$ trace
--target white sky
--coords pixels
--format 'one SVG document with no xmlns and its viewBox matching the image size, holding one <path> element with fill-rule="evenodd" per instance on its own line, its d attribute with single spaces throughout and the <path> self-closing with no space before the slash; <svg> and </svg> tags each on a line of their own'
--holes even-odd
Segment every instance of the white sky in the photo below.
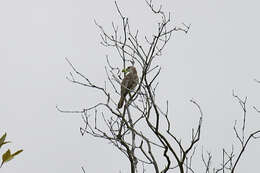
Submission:
<svg viewBox="0 0 260 173">
<path fill-rule="evenodd" d="M 103 84 L 105 79 L 104 75 L 105 55 L 115 58 L 114 62 L 119 60 L 118 55 L 114 52 L 101 46 L 98 28 L 93 23 L 94 18 L 109 31 L 111 31 L 111 21 L 120 23 L 113 0 L 100 1 L 64 0 L 26 0 L 22 1 L 14 0 L 3 0 L 0 4 L 0 74 L 1 78 L 0 93 L 1 97 L 0 102 L 0 134 L 7 132 L 7 138 L 13 142 L 9 147 L 14 150 L 22 148 L 24 152 L 2 168 L 1 173 L 14 173 L 21 172 L 34 173 L 81 172 L 80 166 L 84 166 L 87 172 L 128 172 L 128 164 L 122 154 L 104 141 L 87 136 L 81 137 L 78 129 L 82 124 L 80 116 L 74 115 L 65 115 L 58 112 L 54 107 L 58 105 L 65 109 L 80 109 L 86 106 L 90 106 L 102 98 L 91 90 L 71 84 L 65 78 L 71 70 L 64 57 L 68 57 L 78 69 L 99 84 Z M 168 45 L 160 63 L 162 67 L 159 91 L 161 101 L 170 100 L 170 115 L 176 118 L 176 130 L 184 139 L 189 137 L 190 129 L 187 125 L 194 125 L 198 117 L 198 113 L 189 101 L 192 97 L 199 102 L 205 114 L 202 137 L 197 154 L 201 154 L 200 146 L 213 153 L 213 161 L 219 164 L 222 147 L 230 148 L 235 139 L 232 129 L 235 119 L 241 120 L 242 114 L 239 106 L 232 97 L 232 88 L 241 96 L 249 96 L 248 127 L 249 131 L 259 128 L 260 116 L 251 109 L 253 105 L 260 107 L 258 94 L 260 90 L 260 85 L 254 82 L 254 78 L 260 79 L 259 61 L 259 44 L 260 36 L 258 32 L 260 28 L 259 17 L 259 1 L 214 0 L 210 1 L 204 0 L 191 1 L 185 0 L 173 0 L 169 2 L 162 1 L 165 10 L 171 12 L 175 25 L 183 22 L 192 24 L 191 31 L 187 34 L 177 32 Z M 150 33 L 155 30 L 154 20 L 144 2 L 139 0 L 119 0 L 118 3 L 130 19 L 133 27 L 138 27 L 143 33 Z M 237 172 L 242 173 L 249 170 L 254 171 L 259 169 L 258 160 L 260 141 L 254 141 L 249 147 L 242 159 Z"/>
</svg>

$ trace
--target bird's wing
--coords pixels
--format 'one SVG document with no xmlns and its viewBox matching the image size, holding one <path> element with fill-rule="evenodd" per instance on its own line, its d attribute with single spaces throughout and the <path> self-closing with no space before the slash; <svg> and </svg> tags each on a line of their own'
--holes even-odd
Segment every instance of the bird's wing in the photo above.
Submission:
<svg viewBox="0 0 260 173">
<path fill-rule="evenodd" d="M 128 75 L 126 76 L 125 77 L 122 82 L 121 85 L 121 89 L 124 88 L 124 89 L 128 88 L 129 83 L 130 79 Z"/>
</svg>

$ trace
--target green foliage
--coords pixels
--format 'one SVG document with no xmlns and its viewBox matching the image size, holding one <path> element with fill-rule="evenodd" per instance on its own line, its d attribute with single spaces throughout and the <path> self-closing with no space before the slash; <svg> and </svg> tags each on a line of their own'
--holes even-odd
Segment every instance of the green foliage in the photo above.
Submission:
<svg viewBox="0 0 260 173">
<path fill-rule="evenodd" d="M 0 148 L 5 144 L 10 143 L 10 141 L 5 141 L 6 137 L 7 134 L 5 133 L 0 139 Z"/>
<path fill-rule="evenodd" d="M 15 156 L 22 152 L 24 150 L 19 150 L 12 154 L 11 153 L 10 149 L 8 149 L 2 156 L 2 161 L 0 167 L 1 168 L 3 164 L 13 159 L 14 157 Z M 0 139 L 0 148 L 4 145 L 8 143 L 12 143 L 9 141 L 5 141 L 6 139 L 6 134 L 7 136 L 6 132 Z"/>
</svg>

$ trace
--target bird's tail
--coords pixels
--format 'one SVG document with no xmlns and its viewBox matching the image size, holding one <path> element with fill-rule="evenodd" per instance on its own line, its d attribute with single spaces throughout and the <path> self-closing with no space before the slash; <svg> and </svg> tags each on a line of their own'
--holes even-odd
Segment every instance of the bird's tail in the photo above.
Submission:
<svg viewBox="0 0 260 173">
<path fill-rule="evenodd" d="M 122 108 L 125 98 L 124 96 L 121 96 L 120 100 L 118 104 L 118 109 Z"/>
</svg>

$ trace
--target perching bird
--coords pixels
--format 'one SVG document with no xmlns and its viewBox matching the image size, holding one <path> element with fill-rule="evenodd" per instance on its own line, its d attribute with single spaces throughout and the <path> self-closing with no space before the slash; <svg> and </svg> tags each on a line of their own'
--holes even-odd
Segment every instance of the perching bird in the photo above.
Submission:
<svg viewBox="0 0 260 173">
<path fill-rule="evenodd" d="M 124 77 L 124 78 L 121 83 L 121 96 L 120 100 L 118 104 L 118 108 L 120 109 L 123 105 L 126 95 L 132 90 L 136 87 L 139 81 L 139 80 L 136 69 L 134 66 L 129 66 L 125 71 L 129 73 Z"/>
</svg>

